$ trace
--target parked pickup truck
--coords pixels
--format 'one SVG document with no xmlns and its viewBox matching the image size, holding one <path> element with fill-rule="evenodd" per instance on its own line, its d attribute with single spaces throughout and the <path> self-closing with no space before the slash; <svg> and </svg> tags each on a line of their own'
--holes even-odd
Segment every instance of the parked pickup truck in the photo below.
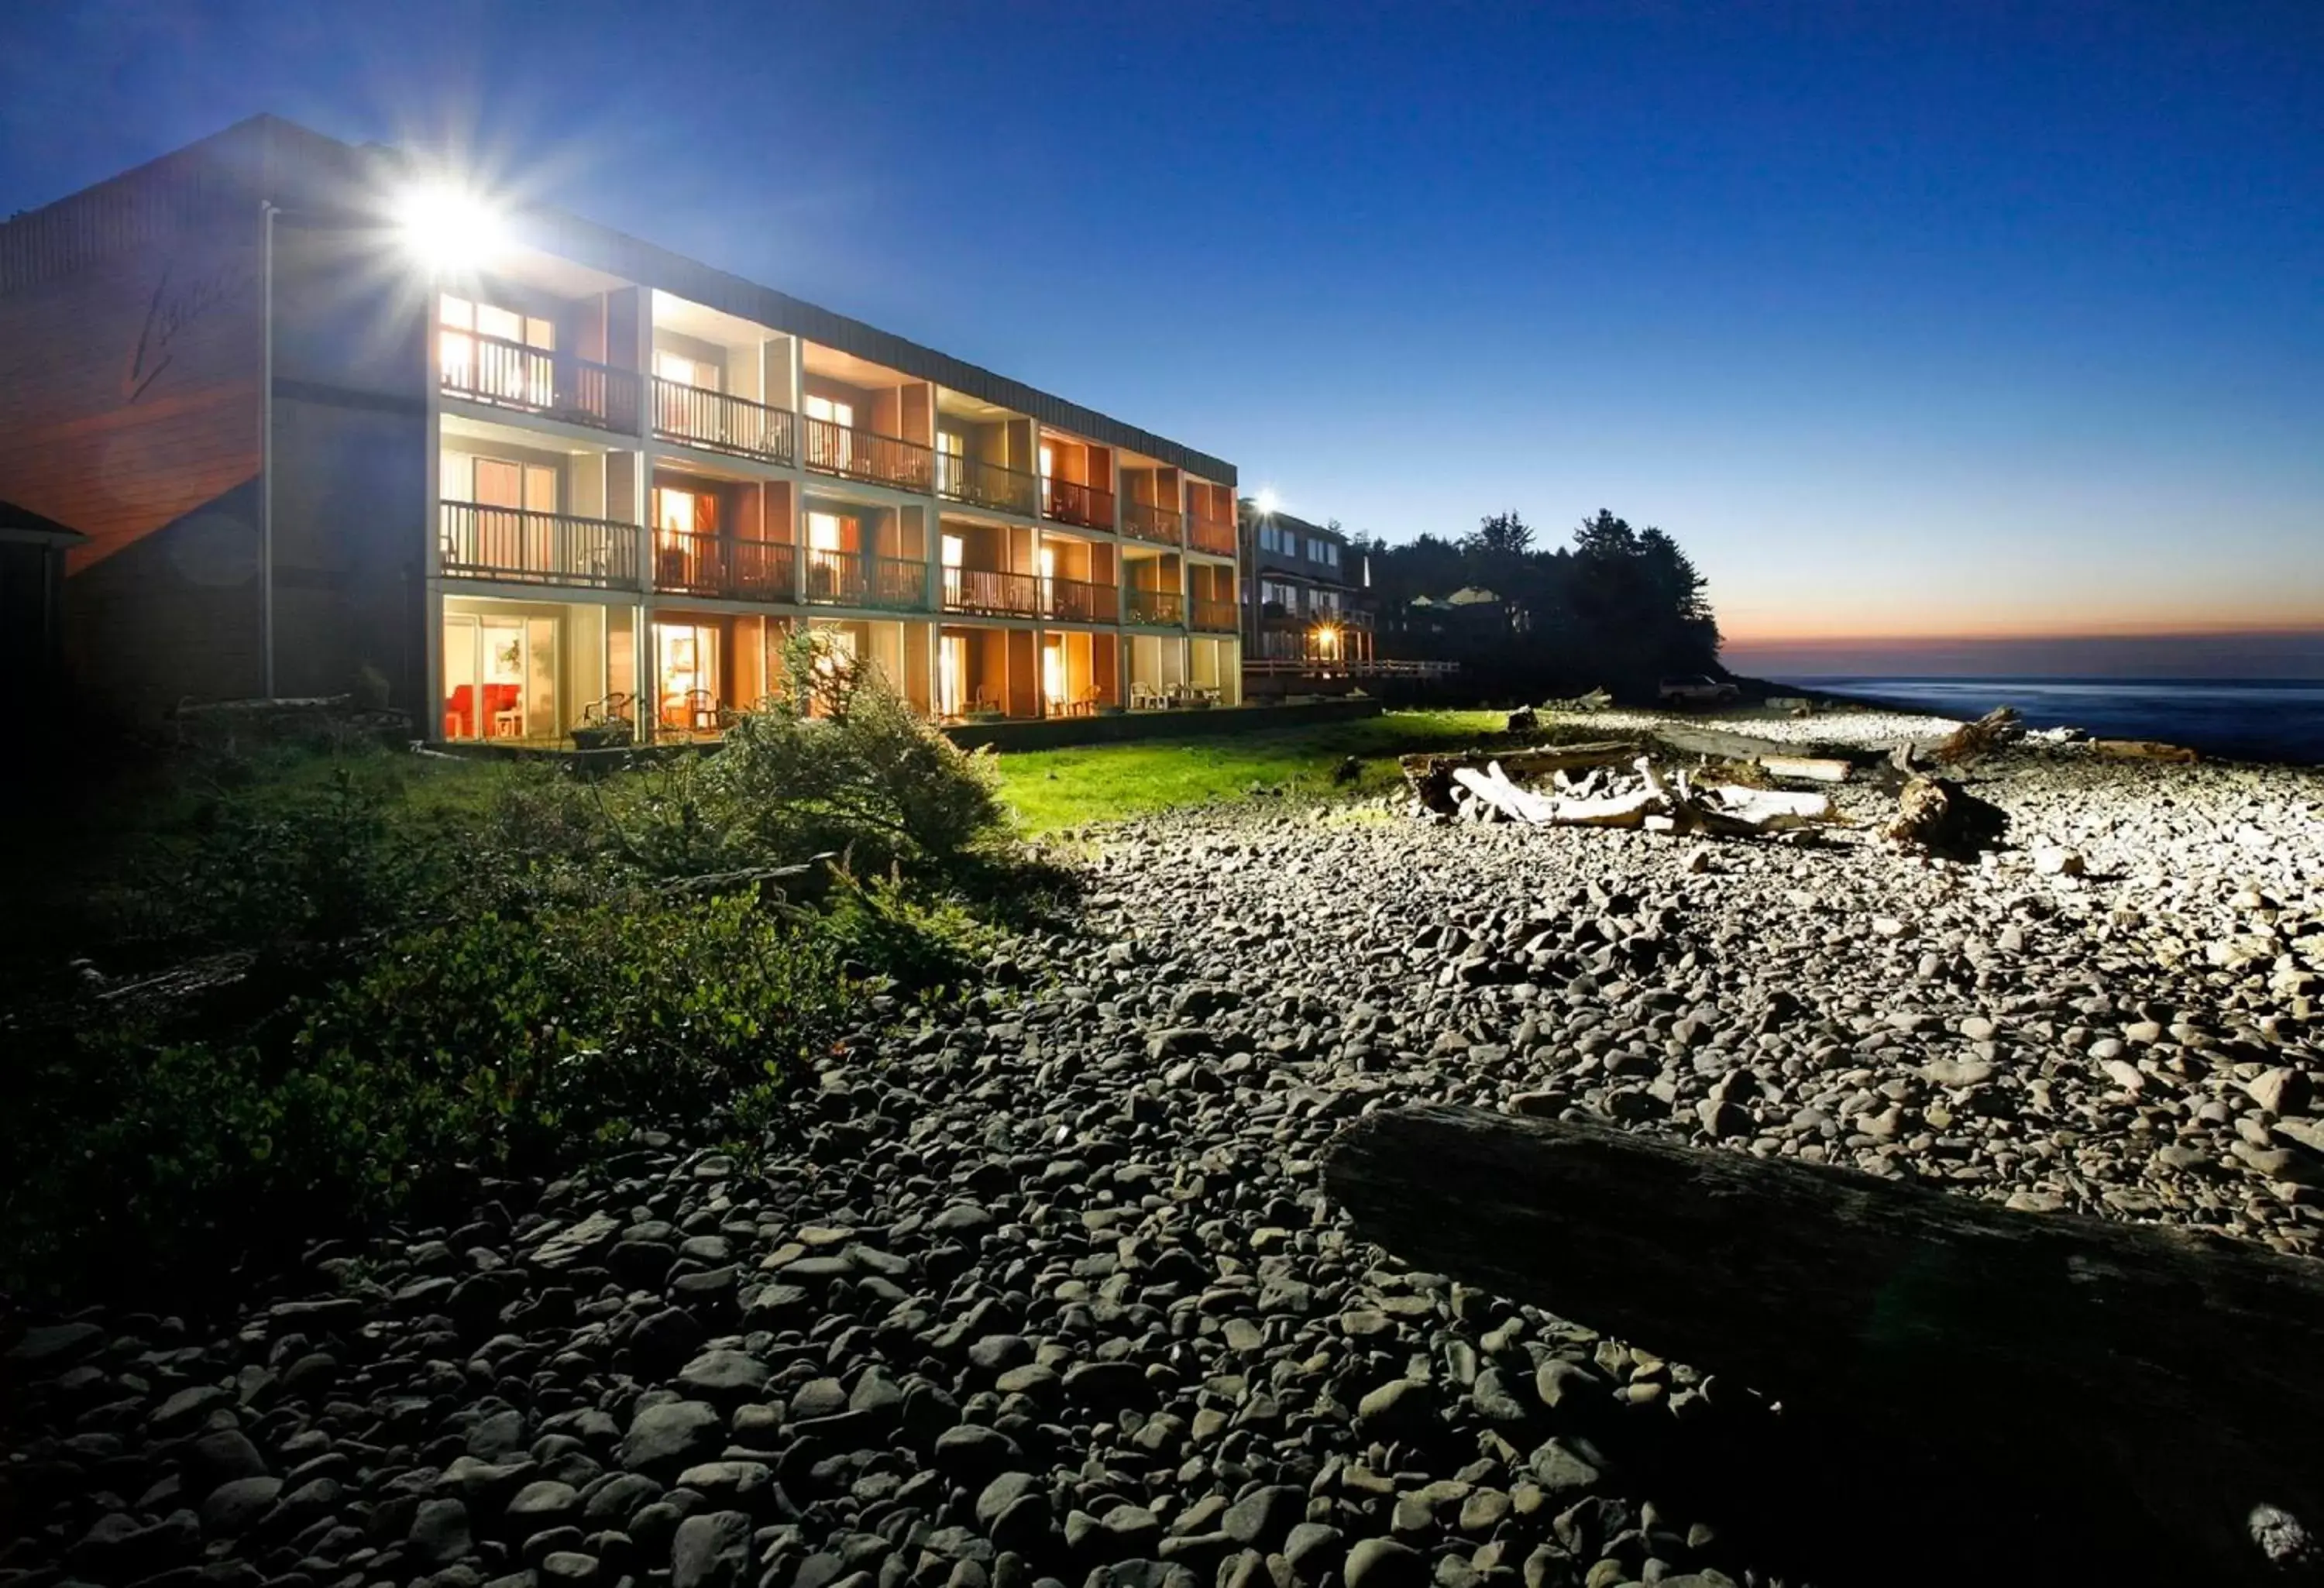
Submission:
<svg viewBox="0 0 2324 1588">
<path fill-rule="evenodd" d="M 1665 704 L 1722 704 L 1734 702 L 1739 698 L 1739 691 L 1734 683 L 1714 679 L 1707 676 L 1691 676 L 1662 680 L 1658 689 L 1658 699 Z"/>
</svg>

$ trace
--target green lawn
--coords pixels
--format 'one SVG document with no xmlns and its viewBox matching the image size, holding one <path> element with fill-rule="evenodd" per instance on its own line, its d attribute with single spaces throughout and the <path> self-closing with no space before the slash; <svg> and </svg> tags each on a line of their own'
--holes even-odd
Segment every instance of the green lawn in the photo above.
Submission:
<svg viewBox="0 0 2324 1588">
<path fill-rule="evenodd" d="M 1406 752 L 1462 749 L 1501 740 L 1505 714 L 1496 711 L 1390 711 L 1375 717 L 1305 727 L 1205 737 L 1003 753 L 999 758 L 1004 796 L 1028 833 L 1036 835 L 1168 808 L 1244 797 L 1253 782 L 1298 792 L 1331 792 L 1334 770 L 1351 754 L 1363 761 L 1363 774 L 1352 788 L 1359 793 L 1380 791 L 1399 780 L 1395 757 Z"/>
</svg>

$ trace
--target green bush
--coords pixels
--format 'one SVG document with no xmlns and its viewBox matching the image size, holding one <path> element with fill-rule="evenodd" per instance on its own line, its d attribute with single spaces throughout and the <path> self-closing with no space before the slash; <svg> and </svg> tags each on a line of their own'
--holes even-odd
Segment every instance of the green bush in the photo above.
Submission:
<svg viewBox="0 0 2324 1588">
<path fill-rule="evenodd" d="M 991 955 L 992 933 L 978 918 L 1032 872 L 1007 841 L 989 769 L 918 721 L 874 670 L 843 663 L 804 637 L 792 648 L 785 697 L 743 717 L 720 753 L 656 758 L 590 780 L 550 765 L 487 766 L 399 757 L 363 744 L 192 752 L 123 866 L 81 891 L 104 902 L 59 949 L 97 954 L 106 971 L 222 965 L 230 972 L 205 994 L 79 1002 L 60 962 L 40 983 L 47 1013 L 0 1026 L 0 1287 L 76 1294 L 226 1269 L 233 1260 L 396 1213 L 482 1172 L 554 1170 L 640 1126 L 742 1130 L 820 1056 L 875 988 L 929 990 L 963 980 Z M 846 858 L 779 889 L 762 877 L 825 853 Z"/>
<path fill-rule="evenodd" d="M 1008 826 L 990 757 L 968 754 L 918 716 L 877 669 L 832 651 L 823 637 L 809 630 L 794 636 L 785 651 L 786 688 L 727 730 L 724 748 L 705 768 L 706 792 L 742 843 L 755 853 L 801 859 L 819 852 L 843 852 L 864 872 L 944 874 L 1001 840 Z"/>
<path fill-rule="evenodd" d="M 14 1168 L 0 1207 L 0 1283 L 11 1288 L 82 1274 L 88 1255 L 143 1276 L 214 1259 L 255 1237 L 284 1242 L 392 1210 L 456 1170 L 544 1171 L 644 1125 L 691 1128 L 724 1111 L 756 1109 L 826 1048 L 861 992 L 840 967 L 867 939 L 844 919 L 776 909 L 749 892 L 709 899 L 632 900 L 428 928 L 393 941 L 355 974 L 291 1009 L 275 1038 L 171 1043 L 148 1026 L 48 1030 L 11 1077 L 12 1106 L 0 1113 L 0 1151 Z"/>
</svg>

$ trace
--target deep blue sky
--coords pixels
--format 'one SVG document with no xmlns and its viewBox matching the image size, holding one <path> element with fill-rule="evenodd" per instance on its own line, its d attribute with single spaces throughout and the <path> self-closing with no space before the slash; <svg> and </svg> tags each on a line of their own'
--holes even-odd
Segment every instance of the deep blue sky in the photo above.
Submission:
<svg viewBox="0 0 2324 1588">
<path fill-rule="evenodd" d="M 1231 458 L 1297 512 L 1403 539 L 1514 505 L 1552 538 L 1600 505 L 1670 530 L 1697 556 L 1730 633 L 1892 635 L 2324 623 L 2324 4 L 1934 1 L 1457 6 L 779 5 L 190 4 L 90 0 L 11 10 L 0 33 L 0 214 L 38 204 L 263 109 L 350 138 L 436 142 L 462 131 L 504 180 L 598 219 L 1023 378 Z"/>
</svg>

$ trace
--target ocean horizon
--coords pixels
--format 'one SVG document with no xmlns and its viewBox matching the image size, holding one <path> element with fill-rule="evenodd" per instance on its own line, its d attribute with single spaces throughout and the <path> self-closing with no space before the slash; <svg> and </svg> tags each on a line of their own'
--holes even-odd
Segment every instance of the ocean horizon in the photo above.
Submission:
<svg viewBox="0 0 2324 1588">
<path fill-rule="evenodd" d="M 2079 727 L 2098 737 L 2147 739 L 2182 744 L 2213 757 L 2304 765 L 2324 762 L 2324 679 L 2136 679 L 2022 676 L 1944 677 L 1791 674 L 1768 680 L 1816 693 L 1971 720 L 2003 704 L 2018 708 L 2032 727 Z"/>
</svg>

